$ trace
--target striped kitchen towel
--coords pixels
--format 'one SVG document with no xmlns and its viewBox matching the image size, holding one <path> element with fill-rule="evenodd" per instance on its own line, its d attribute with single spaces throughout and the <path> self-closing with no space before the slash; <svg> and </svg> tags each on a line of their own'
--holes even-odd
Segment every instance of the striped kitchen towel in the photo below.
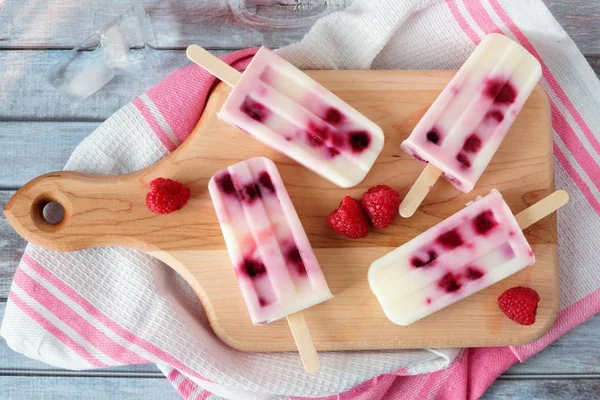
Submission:
<svg viewBox="0 0 600 400">
<path fill-rule="evenodd" d="M 322 352 L 323 369 L 313 377 L 304 372 L 296 353 L 262 354 L 239 353 L 223 344 L 211 331 L 205 315 L 192 290 L 169 268 L 142 253 L 118 248 L 103 248 L 70 253 L 54 253 L 29 245 L 15 276 L 0 333 L 14 350 L 56 366 L 73 369 L 85 369 L 154 361 L 184 399 L 307 399 L 438 399 L 479 398 L 502 371 L 542 350 L 555 339 L 600 310 L 600 214 L 600 83 L 580 52 L 540 0 L 441 0 L 437 1 L 355 0 L 349 8 L 320 19 L 302 41 L 282 49 L 278 53 L 299 67 L 306 69 L 458 69 L 484 35 L 498 31 L 516 40 L 540 60 L 543 70 L 542 84 L 548 94 L 551 104 L 557 186 L 571 193 L 571 204 L 558 212 L 561 310 L 554 327 L 539 340 L 524 346 L 481 349 L 360 352 Z M 215 80 L 194 65 L 180 69 L 109 118 L 77 148 L 66 167 L 91 173 L 118 174 L 149 166 L 175 149 L 185 139 L 196 123 Z M 224 60 L 242 70 L 255 51 L 249 49 L 226 56 Z"/>
</svg>

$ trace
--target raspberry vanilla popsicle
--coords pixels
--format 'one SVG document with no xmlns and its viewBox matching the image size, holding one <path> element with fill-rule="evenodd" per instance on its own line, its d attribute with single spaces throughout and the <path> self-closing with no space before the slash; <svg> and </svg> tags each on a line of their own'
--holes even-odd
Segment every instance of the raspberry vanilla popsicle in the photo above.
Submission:
<svg viewBox="0 0 600 400">
<path fill-rule="evenodd" d="M 265 324 L 287 316 L 290 323 L 290 315 L 301 315 L 300 311 L 333 298 L 317 259 L 275 165 L 271 160 L 264 158 L 254 158 L 233 165 L 217 173 L 211 178 L 208 187 L 236 275 L 253 324 Z"/>
<path fill-rule="evenodd" d="M 471 203 L 467 207 L 431 228 L 407 243 L 372 263 L 368 273 L 369 283 L 389 320 L 399 325 L 408 325 L 473 294 L 519 271 L 535 262 L 534 254 L 521 229 L 524 229 L 568 202 L 568 194 L 563 191 L 557 191 L 519 214 L 515 217 L 499 192 L 493 189 L 490 194 Z"/>
<path fill-rule="evenodd" d="M 233 87 L 232 91 L 218 114 L 219 118 L 237 127 L 263 143 L 286 155 L 326 179 L 343 188 L 355 186 L 363 180 L 383 148 L 384 136 L 381 128 L 301 71 L 271 51 L 263 47 L 255 55 L 243 74 L 211 55 L 199 46 L 193 45 L 188 48 L 187 54 L 190 59 Z"/>
<path fill-rule="evenodd" d="M 400 207 L 401 216 L 411 216 L 442 172 L 447 180 L 462 192 L 470 192 L 491 160 L 527 99 L 535 87 L 541 75 L 540 63 L 521 46 L 504 35 L 494 33 L 485 37 L 417 124 L 411 134 L 401 145 L 402 149 L 418 160 L 428 164 L 420 179 L 428 182 L 417 181 L 407 198 Z"/>
</svg>

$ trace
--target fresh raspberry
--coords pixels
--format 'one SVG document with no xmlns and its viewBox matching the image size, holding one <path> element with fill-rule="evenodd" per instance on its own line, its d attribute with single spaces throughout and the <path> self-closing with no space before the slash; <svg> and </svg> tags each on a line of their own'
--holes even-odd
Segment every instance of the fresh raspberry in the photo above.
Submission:
<svg viewBox="0 0 600 400">
<path fill-rule="evenodd" d="M 538 305 L 540 298 L 537 292 L 533 289 L 526 287 L 514 287 L 505 291 L 498 299 L 499 308 L 503 311 L 504 314 L 514 321 L 522 325 L 532 325 L 535 321 Z"/>
<path fill-rule="evenodd" d="M 335 232 L 354 239 L 362 238 L 367 236 L 369 232 L 369 226 L 367 218 L 358 201 L 352 197 L 346 196 L 342 201 L 337 209 L 330 214 L 327 219 L 327 222 L 330 228 Z"/>
<path fill-rule="evenodd" d="M 375 228 L 386 228 L 392 223 L 398 214 L 398 210 L 400 202 L 400 198 L 397 192 L 388 186 L 384 185 L 379 185 L 371 188 L 361 197 L 361 204 L 368 216 L 371 222 Z"/>
<path fill-rule="evenodd" d="M 165 178 L 158 178 L 151 181 L 149 184 L 150 191 L 146 194 L 146 207 L 152 212 L 160 214 L 167 214 L 183 208 L 190 198 L 190 189 L 184 185 L 177 181 Z"/>
</svg>

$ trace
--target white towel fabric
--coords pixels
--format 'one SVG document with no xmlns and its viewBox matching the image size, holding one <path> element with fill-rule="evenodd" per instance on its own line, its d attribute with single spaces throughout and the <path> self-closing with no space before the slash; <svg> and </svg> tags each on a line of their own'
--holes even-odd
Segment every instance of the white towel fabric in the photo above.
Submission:
<svg viewBox="0 0 600 400">
<path fill-rule="evenodd" d="M 322 370 L 316 375 L 306 374 L 296 353 L 242 353 L 225 346 L 211 331 L 200 303 L 186 283 L 161 262 L 139 252 L 116 248 L 105 248 L 66 253 L 49 252 L 30 244 L 15 276 L 0 333 L 15 351 L 61 368 L 84 369 L 149 361 L 158 364 L 184 398 L 276 399 L 292 396 L 317 397 L 345 392 L 367 380 L 391 372 L 408 375 L 432 372 L 446 367 L 460 354 L 457 349 L 400 351 L 321 352 Z M 278 53 L 302 69 L 458 69 L 484 35 L 497 30 L 532 48 L 544 63 L 543 84 L 552 102 L 557 186 L 571 192 L 571 205 L 559 213 L 561 293 L 562 324 L 534 344 L 512 349 L 517 357 L 523 360 L 599 309 L 600 299 L 600 223 L 600 158 L 597 132 L 600 128 L 600 84 L 579 51 L 540 0 L 425 1 L 357 0 L 347 9 L 320 19 L 302 41 L 282 49 Z M 163 115 L 151 96 L 145 96 L 120 109 L 78 146 L 65 168 L 100 174 L 119 174 L 141 169 L 164 157 L 169 151 L 140 110 L 145 106 L 165 131 L 176 130 Z M 417 397 L 414 388 L 407 388 L 405 398 Z"/>
</svg>

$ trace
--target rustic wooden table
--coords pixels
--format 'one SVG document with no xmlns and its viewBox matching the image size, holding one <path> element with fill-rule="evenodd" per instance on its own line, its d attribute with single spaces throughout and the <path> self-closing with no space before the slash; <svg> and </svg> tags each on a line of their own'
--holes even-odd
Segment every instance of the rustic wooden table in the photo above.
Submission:
<svg viewBox="0 0 600 400">
<path fill-rule="evenodd" d="M 75 146 L 107 117 L 172 70 L 187 63 L 183 50 L 189 43 L 198 43 L 218 54 L 236 49 L 263 44 L 270 47 L 279 47 L 298 40 L 306 30 L 267 31 L 247 28 L 234 23 L 227 10 L 214 4 L 226 3 L 226 0 L 182 0 L 154 5 L 154 1 L 143 1 L 153 18 L 162 68 L 131 79 L 116 79 L 99 93 L 81 103 L 70 103 L 44 81 L 44 73 L 71 48 L 97 28 L 125 10 L 131 2 L 123 0 L 28 0 L 0 0 L 0 138 L 5 156 L 0 163 L 0 204 L 4 204 L 16 189 L 35 176 L 53 170 L 61 169 Z M 4 341 L 0 341 L 0 394 L 6 399 L 59 398 L 103 399 L 107 398 L 128 399 L 146 398 L 175 399 L 180 398 L 156 367 L 144 365 L 80 372 L 63 371 L 29 359 L 10 350 Z M 554 343 L 540 354 L 524 363 L 516 365 L 499 378 L 485 395 L 487 399 L 513 398 L 528 399 L 598 398 L 600 391 L 600 343 L 597 334 L 600 329 L 599 314 Z M 558 20 L 570 34 L 599 76 L 600 74 L 600 0 L 544 0 Z M 0 216 L 0 320 L 3 316 L 11 280 L 25 244 Z M 295 0 L 309 9 L 324 2 L 315 0 Z M 264 6 L 260 11 L 266 15 L 285 11 L 285 7 L 273 9 Z M 336 0 L 340 4 L 352 0 Z M 273 3 L 294 3 L 290 0 Z"/>
</svg>

